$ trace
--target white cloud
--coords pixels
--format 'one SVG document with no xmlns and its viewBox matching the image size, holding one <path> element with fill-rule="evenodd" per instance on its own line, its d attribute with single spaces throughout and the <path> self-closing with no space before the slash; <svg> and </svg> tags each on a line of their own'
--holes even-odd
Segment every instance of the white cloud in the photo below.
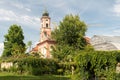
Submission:
<svg viewBox="0 0 120 80">
<path fill-rule="evenodd" d="M 3 52 L 4 44 L 2 43 L 0 43 L 0 57 L 2 53 Z"/>
<path fill-rule="evenodd" d="M 26 15 L 22 15 L 24 16 L 21 16 L 20 20 L 21 18 L 21 22 L 22 20 L 27 23 L 32 24 L 39 24 L 39 18 L 33 16 L 33 17 Z M 19 21 L 19 20 L 18 19 L 18 21 Z"/>
<path fill-rule="evenodd" d="M 13 6 L 19 9 L 25 10 L 29 12 L 31 11 L 31 9 L 26 7 L 22 4 L 14 3 L 12 3 L 12 7 Z"/>
<path fill-rule="evenodd" d="M 31 10 L 32 9 L 26 8 L 25 9 L 25 10 L 30 12 Z"/>
<path fill-rule="evenodd" d="M 116 16 L 120 16 L 120 0 L 116 0 L 116 1 L 113 7 L 113 12 L 115 12 Z"/>
<path fill-rule="evenodd" d="M 10 10 L 2 9 L 0 9 L 0 21 L 13 21 L 24 24 L 31 25 L 38 25 L 39 23 L 39 17 L 31 16 L 23 14 L 18 14 Z"/>
<path fill-rule="evenodd" d="M 118 30 L 113 30 L 114 33 L 119 33 L 120 35 L 120 29 L 116 29 Z"/>
<path fill-rule="evenodd" d="M 0 9 L 0 20 L 7 20 L 8 21 L 12 20 L 17 17 L 15 13 L 9 10 Z"/>
<path fill-rule="evenodd" d="M 21 4 L 14 3 L 12 4 L 15 8 L 16 7 L 20 9 L 24 8 L 25 7 Z"/>
<path fill-rule="evenodd" d="M 116 0 L 116 3 L 120 3 L 120 0 Z"/>
</svg>

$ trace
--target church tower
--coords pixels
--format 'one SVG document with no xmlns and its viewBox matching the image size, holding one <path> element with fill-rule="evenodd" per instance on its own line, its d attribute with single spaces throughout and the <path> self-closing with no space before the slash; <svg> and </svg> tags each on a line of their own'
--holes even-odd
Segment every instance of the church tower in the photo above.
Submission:
<svg viewBox="0 0 120 80">
<path fill-rule="evenodd" d="M 41 20 L 40 18 L 41 24 L 41 28 L 40 37 L 40 41 L 39 42 L 36 46 L 36 47 L 33 48 L 31 52 L 33 53 L 37 53 L 35 52 L 42 54 L 42 57 L 45 58 L 52 58 L 51 52 L 52 48 L 55 44 L 55 41 L 51 39 L 51 26 L 50 28 L 51 18 L 50 19 L 49 14 L 46 10 L 42 15 Z"/>
<path fill-rule="evenodd" d="M 50 26 L 51 20 L 49 16 L 49 14 L 46 10 L 42 15 L 41 20 L 41 30 L 40 39 L 41 37 L 40 42 L 46 41 L 44 40 L 49 40 L 51 37 L 51 30 Z"/>
</svg>

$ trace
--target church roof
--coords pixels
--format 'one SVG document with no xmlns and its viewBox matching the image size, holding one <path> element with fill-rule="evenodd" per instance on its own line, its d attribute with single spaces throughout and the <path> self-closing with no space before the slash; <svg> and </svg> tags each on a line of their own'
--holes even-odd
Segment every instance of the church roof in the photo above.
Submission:
<svg viewBox="0 0 120 80">
<path fill-rule="evenodd" d="M 37 46 L 33 48 L 32 49 L 30 52 L 37 52 L 38 50 L 38 46 Z"/>
<path fill-rule="evenodd" d="M 87 43 L 90 44 L 90 38 L 85 36 L 86 37 L 84 37 Z"/>
<path fill-rule="evenodd" d="M 41 45 L 45 43 L 46 42 L 50 43 L 54 43 L 55 45 L 56 41 L 52 40 L 46 40 L 44 41 L 39 43 L 36 45 Z"/>
</svg>

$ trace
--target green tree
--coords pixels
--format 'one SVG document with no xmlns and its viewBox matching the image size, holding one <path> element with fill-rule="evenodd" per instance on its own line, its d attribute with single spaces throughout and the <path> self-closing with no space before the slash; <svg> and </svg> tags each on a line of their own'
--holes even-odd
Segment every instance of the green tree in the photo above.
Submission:
<svg viewBox="0 0 120 80">
<path fill-rule="evenodd" d="M 55 40 L 57 44 L 56 43 L 56 47 L 57 48 L 53 49 L 53 55 L 54 57 L 58 57 L 60 58 L 67 57 L 64 55 L 69 55 L 73 53 L 73 51 L 78 50 L 83 50 L 87 44 L 87 43 L 84 37 L 85 35 L 85 33 L 87 29 L 86 24 L 82 21 L 80 19 L 78 15 L 74 15 L 70 14 L 71 15 L 66 15 L 63 19 L 63 21 L 61 21 L 58 27 L 58 28 L 55 29 L 52 33 L 52 38 Z"/>
<path fill-rule="evenodd" d="M 77 68 L 73 77 L 72 76 L 72 80 L 97 80 L 95 79 L 100 80 L 104 80 L 101 78 L 105 78 L 105 80 L 118 80 L 116 76 L 117 75 L 116 70 L 116 64 L 120 61 L 118 60 L 120 57 L 120 52 L 118 51 L 102 51 L 86 50 L 87 51 L 83 50 L 84 51 L 80 51 L 79 54 L 78 53 L 75 59 L 75 62 L 77 66 L 76 68 Z"/>
<path fill-rule="evenodd" d="M 11 25 L 8 31 L 8 33 L 3 37 L 5 37 L 4 46 L 4 50 L 2 55 L 3 57 L 7 57 L 15 54 L 21 54 L 25 52 L 25 43 L 23 42 L 24 38 L 23 32 L 21 28 L 22 27 L 17 25 L 13 24 L 15 25 Z"/>
<path fill-rule="evenodd" d="M 32 41 L 28 41 L 27 44 L 27 48 L 29 49 L 29 53 L 30 52 L 32 44 Z"/>
<path fill-rule="evenodd" d="M 74 61 L 74 57 L 77 53 L 80 50 L 84 50 L 87 44 L 87 43 L 84 37 L 85 35 L 85 33 L 87 29 L 86 24 L 82 21 L 80 19 L 78 15 L 74 15 L 70 14 L 71 15 L 66 15 L 60 23 L 58 27 L 52 32 L 52 37 L 56 42 L 55 48 L 54 46 L 53 49 L 52 53 L 53 57 L 59 61 L 59 66 L 61 66 L 60 68 L 63 70 L 64 74 L 73 74 L 74 72 L 74 65 L 75 67 Z"/>
</svg>

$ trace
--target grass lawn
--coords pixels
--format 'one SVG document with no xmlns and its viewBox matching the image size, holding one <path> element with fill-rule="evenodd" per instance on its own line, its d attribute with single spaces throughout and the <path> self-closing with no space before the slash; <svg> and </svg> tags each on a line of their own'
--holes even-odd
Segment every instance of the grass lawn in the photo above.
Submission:
<svg viewBox="0 0 120 80">
<path fill-rule="evenodd" d="M 70 80 L 70 78 L 68 77 L 56 75 L 50 75 L 36 76 L 32 76 L 28 75 L 26 76 L 22 76 L 11 73 L 7 73 L 3 72 L 5 73 L 1 72 L 3 73 L 0 72 L 0 80 Z"/>
</svg>

